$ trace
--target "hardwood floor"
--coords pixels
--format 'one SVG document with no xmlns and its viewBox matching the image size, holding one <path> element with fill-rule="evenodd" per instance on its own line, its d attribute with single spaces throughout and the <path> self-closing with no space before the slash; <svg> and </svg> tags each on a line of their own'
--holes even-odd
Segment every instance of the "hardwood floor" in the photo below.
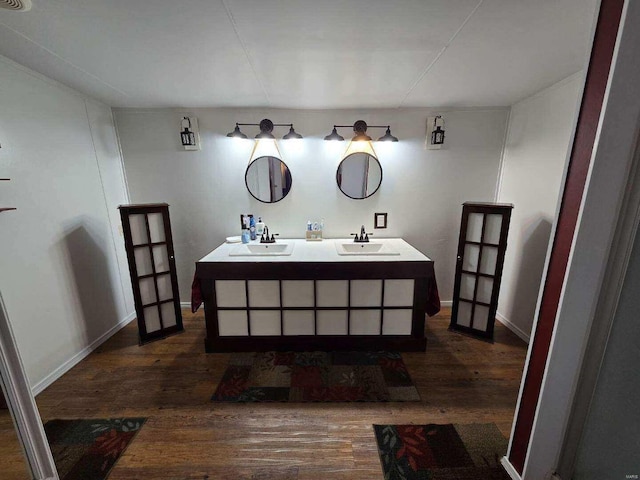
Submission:
<svg viewBox="0 0 640 480">
<path fill-rule="evenodd" d="M 228 354 L 204 354 L 204 319 L 201 311 L 194 315 L 184 310 L 185 333 L 139 347 L 135 322 L 128 325 L 38 397 L 37 402 L 44 421 L 56 418 L 92 418 L 130 416 L 147 416 L 148 421 L 112 471 L 109 480 L 154 479 L 297 479 L 382 479 L 382 474 L 372 428 L 372 424 L 495 422 L 505 436 L 509 436 L 527 345 L 502 325 L 496 324 L 495 343 L 491 344 L 447 331 L 450 310 L 445 308 L 442 314 L 427 320 L 428 345 L 426 353 L 403 353 L 403 357 L 423 401 L 412 403 L 326 403 L 292 404 L 282 403 L 222 404 L 209 401 L 227 364 Z"/>
</svg>

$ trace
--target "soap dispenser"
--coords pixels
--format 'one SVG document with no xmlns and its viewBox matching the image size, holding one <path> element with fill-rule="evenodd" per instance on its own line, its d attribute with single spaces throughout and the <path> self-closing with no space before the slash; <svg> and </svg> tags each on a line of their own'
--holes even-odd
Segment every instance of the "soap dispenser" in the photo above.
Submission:
<svg viewBox="0 0 640 480">
<path fill-rule="evenodd" d="M 263 236 L 265 224 L 263 222 L 261 217 L 258 217 L 258 221 L 256 225 L 256 235 L 259 237 Z"/>
</svg>

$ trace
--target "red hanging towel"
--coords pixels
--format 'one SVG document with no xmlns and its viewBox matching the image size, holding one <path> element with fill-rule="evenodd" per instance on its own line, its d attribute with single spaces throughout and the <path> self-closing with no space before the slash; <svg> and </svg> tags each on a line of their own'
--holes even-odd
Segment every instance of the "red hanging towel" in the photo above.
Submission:
<svg viewBox="0 0 640 480">
<path fill-rule="evenodd" d="M 195 313 L 203 303 L 202 294 L 200 283 L 200 281 L 194 273 L 194 278 L 192 283 L 191 294 L 191 307 L 192 313 Z"/>
</svg>

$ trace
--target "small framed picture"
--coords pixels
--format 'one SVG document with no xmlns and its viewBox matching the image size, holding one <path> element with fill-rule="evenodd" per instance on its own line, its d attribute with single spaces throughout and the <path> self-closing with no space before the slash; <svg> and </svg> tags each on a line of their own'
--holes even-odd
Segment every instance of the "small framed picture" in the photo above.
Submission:
<svg viewBox="0 0 640 480">
<path fill-rule="evenodd" d="M 383 229 L 387 228 L 387 213 L 374 213 L 374 228 L 377 229 Z"/>
</svg>

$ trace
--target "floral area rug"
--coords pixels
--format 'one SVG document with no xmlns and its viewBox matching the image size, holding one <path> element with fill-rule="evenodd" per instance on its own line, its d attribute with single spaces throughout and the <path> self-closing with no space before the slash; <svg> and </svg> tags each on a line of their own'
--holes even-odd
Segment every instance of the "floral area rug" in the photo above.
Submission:
<svg viewBox="0 0 640 480">
<path fill-rule="evenodd" d="M 418 392 L 410 377 L 400 354 L 395 352 L 265 352 L 261 353 L 241 353 L 232 355 L 227 369 L 213 396 L 211 401 L 226 402 L 340 402 L 421 401 Z"/>
<path fill-rule="evenodd" d="M 374 425 L 374 429 L 385 480 L 511 480 L 500 463 L 500 459 L 507 452 L 507 442 L 494 423 L 490 424 L 398 425 Z"/>
<path fill-rule="evenodd" d="M 102 480 L 107 478 L 111 470 L 144 423 L 147 418 L 122 418 L 116 419 L 53 420 L 46 423 L 44 427 L 61 480 Z"/>
</svg>

